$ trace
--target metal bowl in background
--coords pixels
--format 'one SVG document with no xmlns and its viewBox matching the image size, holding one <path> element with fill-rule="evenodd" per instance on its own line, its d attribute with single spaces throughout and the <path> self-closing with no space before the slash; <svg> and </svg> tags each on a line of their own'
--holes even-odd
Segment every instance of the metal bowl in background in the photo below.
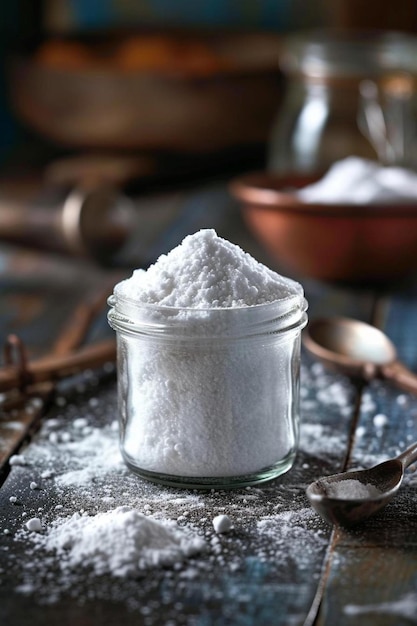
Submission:
<svg viewBox="0 0 417 626">
<path fill-rule="evenodd" d="M 230 185 L 231 194 L 240 202 L 245 222 L 255 237 L 277 263 L 291 274 L 299 278 L 307 277 L 321 280 L 367 286 L 371 285 L 380 286 L 407 278 L 417 270 L 417 205 L 389 205 L 317 204 L 301 202 L 291 191 L 311 183 L 315 179 L 291 176 L 283 177 L 269 173 L 251 173 L 233 180 Z"/>
<path fill-rule="evenodd" d="M 174 152 L 207 153 L 230 147 L 262 142 L 266 140 L 281 98 L 281 82 L 278 67 L 280 40 L 277 35 L 260 33 L 210 34 L 162 34 L 182 42 L 196 42 L 221 62 L 203 71 L 191 64 L 181 66 L 181 58 L 175 67 L 167 61 L 166 68 L 142 65 L 138 54 L 135 63 L 113 63 L 114 37 L 82 40 L 84 46 L 99 47 L 103 63 L 89 63 L 75 39 L 73 59 L 61 55 L 61 63 L 49 63 L 35 53 L 25 58 L 15 59 L 11 69 L 10 95 L 14 111 L 20 120 L 45 138 L 59 145 L 72 148 L 161 150 Z M 122 34 L 118 41 L 124 43 Z"/>
</svg>

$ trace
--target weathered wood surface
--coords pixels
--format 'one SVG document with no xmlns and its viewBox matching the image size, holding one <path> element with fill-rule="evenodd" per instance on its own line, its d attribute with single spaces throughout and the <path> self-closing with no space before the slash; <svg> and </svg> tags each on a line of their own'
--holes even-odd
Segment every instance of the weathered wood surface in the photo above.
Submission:
<svg viewBox="0 0 417 626">
<path fill-rule="evenodd" d="M 48 428 L 37 436 L 24 452 L 28 466 L 14 467 L 0 492 L 1 528 L 9 530 L 11 535 L 1 536 L 1 562 L 4 574 L 0 590 L 1 610 L 6 624 L 15 625 L 55 623 L 128 624 L 289 624 L 302 624 L 314 597 L 330 535 L 330 529 L 308 509 L 303 489 L 316 473 L 342 467 L 344 454 L 343 445 L 326 451 L 325 457 L 313 455 L 309 445 L 316 432 L 306 431 L 303 445 L 293 470 L 282 478 L 255 489 L 196 494 L 145 483 L 128 472 L 112 471 L 104 478 L 96 477 L 93 496 L 75 484 L 61 488 L 54 480 L 43 480 L 40 475 L 51 466 L 58 477 L 78 470 L 77 455 L 68 459 L 66 444 L 48 445 Z M 209 554 L 194 559 L 179 569 L 157 570 L 140 579 L 116 581 L 107 576 L 93 577 L 88 572 L 77 578 L 71 588 L 61 587 L 59 570 L 52 562 L 48 572 L 26 538 L 13 539 L 22 525 L 22 513 L 41 515 L 46 524 L 56 516 L 55 505 L 62 505 L 64 515 L 83 509 L 89 513 L 126 503 L 144 512 L 150 506 L 152 513 L 192 524 L 207 538 Z M 99 388 L 92 386 L 84 395 L 68 393 L 66 408 L 60 403 L 49 410 L 48 419 L 61 419 L 60 432 L 74 432 L 70 425 L 76 417 L 95 414 L 95 422 L 89 418 L 90 426 L 95 423 L 101 428 L 113 420 L 116 410 L 114 381 L 106 379 Z M 235 531 L 216 539 L 211 523 L 214 516 L 226 512 L 234 521 Z M 338 422 L 340 437 L 346 441 L 347 418 Z M 327 424 L 339 418 L 333 406 L 327 410 Z M 33 480 L 43 487 L 38 491 L 31 491 L 29 485 Z M 100 404 L 92 408 L 91 398 L 99 398 Z M 18 495 L 18 504 L 11 504 L 9 498 Z M 39 450 L 47 445 L 47 451 L 41 456 Z M 262 532 L 257 528 L 260 521 L 265 525 Z M 317 424 L 311 416 L 310 426 L 314 428 Z"/>
<path fill-rule="evenodd" d="M 115 470 L 96 479 L 94 493 L 71 482 L 64 487 L 54 477 L 47 481 L 40 478 L 42 471 L 53 468 L 53 476 L 63 476 L 80 468 L 80 460 L 64 441 L 49 440 L 51 423 L 58 433 L 68 432 L 72 441 L 79 440 L 72 424 L 77 417 L 87 416 L 90 428 L 108 429 L 117 412 L 114 374 L 104 372 L 80 385 L 78 379 L 61 385 L 39 431 L 23 451 L 30 464 L 12 469 L 0 491 L 0 622 L 12 626 L 79 623 L 94 626 L 119 624 L 224 626 L 229 625 L 256 626 L 313 624 L 320 600 L 322 606 L 316 623 L 323 625 L 366 624 L 397 625 L 412 623 L 417 613 L 405 614 L 417 599 L 416 522 L 417 512 L 412 473 L 399 497 L 379 516 L 353 532 L 334 532 L 309 509 L 304 487 L 319 475 L 340 471 L 347 464 L 369 463 L 383 452 L 390 454 L 417 437 L 417 400 L 377 382 L 362 390 L 344 378 L 325 372 L 303 353 L 301 447 L 294 467 L 287 475 L 253 490 L 191 493 L 145 483 L 126 470 Z M 208 540 L 209 552 L 176 569 L 156 570 L 141 579 L 115 580 L 108 576 L 94 577 L 88 570 L 79 572 L 69 586 L 63 582 L 58 563 L 47 554 L 42 562 L 27 540 L 17 535 L 23 524 L 22 512 L 31 515 L 40 514 L 47 525 L 56 517 L 56 506 L 62 506 L 65 516 L 81 509 L 91 513 L 125 503 L 184 524 L 191 523 Z M 74 286 L 74 293 L 62 300 L 62 284 L 49 291 L 45 286 L 45 277 L 51 270 L 48 263 L 29 277 L 7 275 L 2 282 L 1 330 L 22 332 L 34 355 L 55 344 L 67 321 L 93 283 L 84 280 Z M 414 294 L 385 298 L 382 306 L 376 306 L 376 295 L 305 281 L 310 317 L 341 314 L 382 323 L 408 364 L 417 371 L 417 299 Z M 234 532 L 216 538 L 211 522 L 215 514 L 227 512 L 234 521 Z M 219 233 L 239 243 L 256 255 L 257 245 L 242 231 L 229 232 L 232 221 Z M 376 433 L 372 420 L 377 412 L 390 415 L 389 425 Z M 99 316 L 89 337 L 95 339 L 106 333 L 105 314 Z M 9 309 L 12 300 L 25 307 L 25 298 L 19 300 L 21 291 L 35 305 L 22 313 Z M 352 437 L 358 416 L 361 436 Z M 30 490 L 30 481 L 40 482 L 41 490 Z M 10 503 L 9 497 L 18 494 L 19 504 Z M 361 412 L 354 414 L 362 397 Z M 355 444 L 349 455 L 349 441 Z M 369 409 L 370 398 L 376 405 Z"/>
<path fill-rule="evenodd" d="M 103 323 L 105 299 L 120 276 L 119 272 L 105 273 L 95 266 L 75 261 L 65 261 L 59 257 L 51 257 L 7 247 L 1 252 L 0 303 L 0 346 L 6 347 L 9 335 L 16 335 L 21 343 L 21 352 L 15 348 L 10 349 L 11 365 L 15 370 L 25 386 L 24 392 L 13 391 L 0 405 L 0 471 L 7 459 L 35 427 L 53 391 L 53 386 L 46 381 L 34 386 L 25 381 L 28 376 L 26 362 L 46 356 L 63 356 L 82 346 L 84 342 L 110 335 L 108 328 Z M 0 357 L 0 365 L 6 365 L 6 349 Z M 31 398 L 37 399 L 34 403 Z"/>
<path fill-rule="evenodd" d="M 337 624 L 343 626 L 359 623 L 364 626 L 385 626 L 389 624 L 400 626 L 417 622 L 417 476 L 411 468 L 406 474 L 402 489 L 396 498 L 379 514 L 351 532 L 340 530 L 334 535 L 329 558 L 329 575 L 319 620 L 320 626 Z M 417 399 L 385 384 L 374 382 L 364 391 L 357 434 L 351 454 L 349 467 L 357 467 L 363 465 L 370 466 L 390 456 L 394 456 L 417 440 Z M 395 295 L 390 300 L 381 326 L 397 347 L 399 356 L 413 371 L 417 372 L 417 302 L 412 292 L 407 295 Z M 388 419 L 386 426 L 377 428 L 373 419 L 376 414 L 385 415 Z"/>
</svg>

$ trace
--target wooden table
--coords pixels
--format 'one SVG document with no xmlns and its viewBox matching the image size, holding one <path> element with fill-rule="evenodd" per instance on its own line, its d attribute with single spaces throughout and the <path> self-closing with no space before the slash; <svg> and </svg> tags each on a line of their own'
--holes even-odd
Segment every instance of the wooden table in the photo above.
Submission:
<svg viewBox="0 0 417 626">
<path fill-rule="evenodd" d="M 64 380 L 44 395 L 46 404 L 29 402 L 13 413 L 4 410 L 0 417 L 3 458 L 17 451 L 25 455 L 27 465 L 4 465 L 0 502 L 0 623 L 9 626 L 48 624 L 98 626 L 119 624 L 220 626 L 233 625 L 399 626 L 417 622 L 417 476 L 410 470 L 398 496 L 378 515 L 351 531 L 329 527 L 310 509 L 304 488 L 316 477 L 353 467 L 372 465 L 417 440 L 417 399 L 378 381 L 361 386 L 342 376 L 330 373 L 303 351 L 301 386 L 301 445 L 294 468 L 283 477 L 261 486 L 245 490 L 193 493 L 146 483 L 117 464 L 104 473 L 97 451 L 88 458 L 81 455 L 82 444 L 92 431 L 106 433 L 107 442 L 117 448 L 117 435 L 111 426 L 117 413 L 114 369 L 107 367 L 89 375 Z M 177 520 L 180 526 L 191 526 L 206 539 L 209 550 L 178 567 L 152 570 L 143 577 L 114 580 L 109 575 L 95 576 L 86 568 L 65 577 L 56 558 L 38 551 L 21 531 L 25 517 L 39 515 L 46 527 L 59 515 L 68 515 L 81 510 L 90 514 L 126 504 L 157 517 Z M 69 338 L 73 312 L 121 275 L 67 261 L 21 255 L 2 249 L 4 271 L 0 281 L 1 330 L 20 334 L 34 357 L 57 346 L 57 337 Z M 305 280 L 310 317 L 341 314 L 371 322 L 385 330 L 395 344 L 402 360 L 417 372 L 417 290 L 414 284 L 386 294 L 337 287 Z M 187 223 L 176 220 L 176 238 L 216 221 L 217 231 L 276 268 L 246 232 L 223 187 L 188 195 L 181 208 L 194 218 Z M 112 337 L 102 309 L 87 333 L 87 342 Z M 211 521 L 218 513 L 227 513 L 235 525 L 231 533 L 216 535 Z M 214 217 L 202 208 L 210 193 L 216 193 L 217 211 Z M 153 249 L 175 246 L 172 227 Z M 94 485 L 74 479 L 74 472 L 88 468 Z M 87 431 L 74 428 L 79 417 L 86 418 Z M 379 426 L 375 415 L 387 415 L 386 423 Z M 189 209 L 192 203 L 200 208 L 199 218 Z M 26 434 L 21 449 L 13 449 Z"/>
</svg>

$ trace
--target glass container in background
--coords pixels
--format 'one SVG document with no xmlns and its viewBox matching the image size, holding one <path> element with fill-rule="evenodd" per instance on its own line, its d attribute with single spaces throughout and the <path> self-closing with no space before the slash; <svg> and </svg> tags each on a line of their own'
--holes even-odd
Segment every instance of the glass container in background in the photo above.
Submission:
<svg viewBox="0 0 417 626">
<path fill-rule="evenodd" d="M 335 161 L 354 155 L 364 158 L 377 159 L 385 164 L 395 164 L 413 168 L 417 167 L 416 148 L 416 106 L 417 38 L 410 35 L 387 32 L 325 31 L 307 34 L 293 35 L 286 40 L 281 60 L 281 67 L 287 79 L 286 95 L 271 132 L 268 165 L 269 170 L 280 173 L 311 174 L 323 173 Z"/>
</svg>

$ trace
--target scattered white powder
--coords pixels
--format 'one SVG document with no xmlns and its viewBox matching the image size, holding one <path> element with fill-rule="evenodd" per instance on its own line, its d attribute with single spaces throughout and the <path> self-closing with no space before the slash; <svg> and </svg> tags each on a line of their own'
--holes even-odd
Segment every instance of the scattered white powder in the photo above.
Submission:
<svg viewBox="0 0 417 626">
<path fill-rule="evenodd" d="M 389 422 L 389 421 L 388 417 L 384 414 L 379 413 L 374 416 L 373 421 L 374 424 L 376 428 L 384 428 Z"/>
<path fill-rule="evenodd" d="M 28 530 L 32 532 L 41 532 L 42 530 L 41 520 L 39 518 L 35 517 L 27 521 L 25 525 Z"/>
<path fill-rule="evenodd" d="M 146 270 L 140 269 L 134 271 L 132 277 L 118 284 L 115 290 L 116 294 L 133 299 L 137 302 L 170 307 L 200 309 L 245 307 L 273 302 L 297 294 L 302 295 L 303 291 L 299 284 L 278 274 L 257 261 L 238 246 L 216 235 L 215 230 L 207 229 L 186 237 L 180 245 L 158 259 L 156 263 Z"/>
<path fill-rule="evenodd" d="M 405 394 L 399 394 L 397 397 L 396 401 L 399 405 L 403 407 L 406 406 L 409 402 L 409 396 Z"/>
<path fill-rule="evenodd" d="M 72 569 L 82 566 L 90 566 L 98 576 L 107 572 L 116 577 L 123 577 L 136 574 L 140 570 L 156 567 L 170 566 L 205 550 L 206 544 L 204 540 L 191 532 L 180 528 L 175 523 L 161 522 L 150 518 L 125 505 L 106 512 L 90 516 L 75 513 L 72 517 L 55 520 L 45 533 L 34 540 L 48 551 L 53 551 L 62 559 L 61 567 Z M 29 530 L 40 531 L 40 521 L 30 520 L 26 524 Z"/>
<path fill-rule="evenodd" d="M 415 623 L 417 612 L 417 594 L 411 593 L 391 602 L 382 602 L 374 604 L 361 605 L 349 604 L 344 607 L 344 613 L 350 616 L 354 616 L 372 614 L 378 614 L 393 615 L 399 618 L 404 618 L 411 623 Z"/>
<path fill-rule="evenodd" d="M 344 159 L 333 164 L 323 178 L 317 182 L 305 187 L 297 192 L 297 196 L 305 202 L 366 204 L 380 203 L 405 203 L 410 202 L 415 203 L 417 199 L 417 176 L 415 172 L 394 166 L 386 167 L 376 162 L 352 156 Z"/>
<path fill-rule="evenodd" d="M 309 569 L 311 561 L 318 558 L 327 542 L 326 534 L 316 526 L 316 516 L 312 508 L 302 508 L 297 510 L 278 512 L 271 516 L 264 516 L 257 521 L 256 528 L 261 537 L 267 539 L 269 544 L 273 546 L 280 569 L 284 568 L 286 564 L 292 569 L 295 560 L 300 571 Z M 262 561 L 262 551 L 258 556 Z"/>
<path fill-rule="evenodd" d="M 213 526 L 216 533 L 224 533 L 229 532 L 232 528 L 232 522 L 229 516 L 224 514 L 216 516 L 213 519 Z"/>
<path fill-rule="evenodd" d="M 370 412 L 375 411 L 376 407 L 375 401 L 372 396 L 369 392 L 364 392 L 362 396 L 362 400 L 361 409 L 364 412 Z"/>
<path fill-rule="evenodd" d="M 301 424 L 300 435 L 300 449 L 309 454 L 323 459 L 327 459 L 333 455 L 342 455 L 347 446 L 347 436 L 342 436 L 339 434 L 333 434 L 332 427 L 317 423 L 317 424 L 305 422 Z"/>
<path fill-rule="evenodd" d="M 123 298 L 129 298 L 128 310 L 134 321 L 139 314 L 144 335 L 157 316 L 158 328 L 166 324 L 171 333 L 168 341 L 123 333 L 122 327 L 119 333 L 120 370 L 119 375 L 123 450 L 129 464 L 140 469 L 173 476 L 216 477 L 247 476 L 281 463 L 290 465 L 297 445 L 298 398 L 294 397 L 293 376 L 299 365 L 299 333 L 276 333 L 280 323 L 301 327 L 304 323 L 302 286 L 271 271 L 235 245 L 217 236 L 214 230 L 203 230 L 185 238 L 181 244 L 146 270 L 136 270 L 131 278 L 115 285 L 116 310 L 124 316 Z M 263 333 L 262 339 L 251 337 L 244 342 L 238 332 L 242 335 Z M 181 325 L 177 335 L 172 323 L 179 320 Z"/>
<path fill-rule="evenodd" d="M 373 498 L 382 495 L 381 491 L 373 485 L 369 483 L 364 483 L 355 479 L 349 479 L 337 481 L 328 481 L 325 479 L 320 480 L 321 486 L 325 488 L 326 495 L 333 498 L 344 499 L 349 500 Z"/>
<path fill-rule="evenodd" d="M 305 454 L 300 450 L 299 460 L 293 471 L 281 480 L 271 482 L 258 489 L 252 487 L 235 491 L 194 491 L 169 489 L 137 478 L 121 463 L 114 419 L 117 411 L 114 381 L 109 385 L 102 385 L 99 405 L 90 410 L 87 400 L 75 397 L 69 399 L 65 410 L 53 420 L 47 419 L 25 452 L 28 467 L 11 470 L 18 476 L 24 473 L 27 486 L 32 478 L 43 486 L 37 494 L 36 503 L 44 505 L 42 516 L 35 514 L 33 492 L 19 498 L 23 511 L 21 515 L 9 504 L 13 517 L 2 528 L 7 551 L 2 553 L 4 571 L 13 569 L 16 593 L 32 596 L 37 605 L 51 605 L 68 596 L 77 604 L 88 602 L 117 602 L 120 606 L 136 613 L 138 623 L 160 624 L 162 612 L 166 624 L 193 624 L 199 611 L 199 603 L 190 604 L 190 596 L 197 588 L 204 596 L 205 602 L 239 609 L 244 614 L 251 614 L 255 597 L 258 607 L 268 603 L 282 580 L 318 581 L 330 530 L 305 502 L 304 486 L 309 474 L 301 470 Z M 122 578 L 112 575 L 94 576 L 96 553 L 73 565 L 75 545 L 59 548 L 49 545 L 50 534 L 54 528 L 65 544 L 63 523 L 72 538 L 74 529 L 70 520 L 76 510 L 84 525 L 107 510 L 126 505 L 163 525 L 169 520 L 176 520 L 175 530 L 205 541 L 208 549 L 192 558 L 174 562 L 172 568 L 156 567 L 150 571 L 136 569 L 137 575 Z M 321 466 L 321 452 L 330 448 L 342 455 L 347 443 L 335 437 L 327 444 L 332 431 L 322 425 L 319 431 L 310 430 L 311 441 L 307 449 L 311 465 L 317 462 Z M 213 518 L 224 515 L 231 518 L 236 532 L 217 534 L 213 526 Z M 41 532 L 26 532 L 21 525 L 35 515 L 41 518 Z M 48 439 L 52 429 L 71 437 L 59 437 L 56 444 Z M 87 422 L 79 429 L 77 420 L 82 417 Z M 254 582 L 249 592 L 247 585 L 248 575 Z M 112 498 L 111 504 L 103 504 L 102 497 Z M 49 479 L 41 483 L 39 477 L 50 474 Z M 130 550 L 127 541 L 119 551 Z M 318 411 L 311 419 L 323 419 Z M 267 573 L 269 582 L 265 583 L 262 571 Z M 115 513 L 109 510 L 108 524 Z M 21 547 L 14 552 L 15 542 Z M 84 436 L 83 427 L 90 429 Z"/>
<path fill-rule="evenodd" d="M 356 429 L 355 434 L 358 439 L 361 439 L 366 433 L 366 428 L 363 426 L 358 426 Z"/>
<path fill-rule="evenodd" d="M 113 379 L 110 384 L 102 384 L 99 397 L 93 383 L 82 392 L 95 393 L 101 402 L 91 409 L 87 398 L 69 394 L 65 410 L 51 409 L 53 417 L 46 419 L 25 452 L 27 467 L 13 468 L 9 480 L 23 481 L 27 489 L 20 492 L 13 488 L 8 494 L 19 495 L 19 509 L 7 502 L 0 532 L 4 546 L 0 559 L 3 572 L 13 571 L 13 593 L 28 596 L 26 602 L 42 607 L 70 599 L 75 605 L 116 603 L 139 623 L 156 626 L 164 615 L 164 624 L 194 624 L 201 615 L 201 602 L 194 599 L 204 597 L 205 605 L 223 606 L 244 615 L 253 614 L 254 599 L 258 608 L 268 604 L 280 580 L 318 580 L 330 530 L 310 509 L 305 509 L 304 483 L 307 477 L 300 475 L 300 461 L 293 472 L 280 480 L 269 483 L 258 489 L 250 488 L 231 491 L 207 490 L 203 491 L 177 490 L 141 480 L 127 470 L 120 458 L 115 418 L 117 413 L 115 385 Z M 91 518 L 126 504 L 147 517 L 164 525 L 169 520 L 176 520 L 175 530 L 205 541 L 207 548 L 190 559 L 186 557 L 165 568 L 161 560 L 150 570 L 137 569 L 133 576 L 117 577 L 109 569 L 108 574 L 95 575 L 93 554 L 89 566 L 86 560 L 75 566 L 71 564 L 72 548 L 46 548 L 50 530 L 69 520 L 76 511 L 83 520 Z M 213 526 L 213 518 L 219 515 L 227 515 L 233 520 L 234 532 L 217 534 Z M 28 532 L 23 524 L 35 515 L 41 522 L 41 532 Z M 29 484 L 32 479 L 43 487 L 40 492 L 30 492 Z M 49 433 L 54 430 L 60 435 L 55 443 L 49 441 Z M 78 418 L 86 418 L 85 426 L 78 427 Z M 247 584 L 248 576 L 254 583 L 249 591 Z M 38 504 L 43 504 L 43 513 L 37 513 Z M 315 446 L 320 447 L 324 442 L 318 438 Z M 45 474 L 50 476 L 46 481 L 40 478 Z"/>
<path fill-rule="evenodd" d="M 27 465 L 27 462 L 24 456 L 25 455 L 19 455 L 15 454 L 17 455 L 12 455 L 9 460 L 9 465 L 12 466 L 23 466 Z"/>
<path fill-rule="evenodd" d="M 98 476 L 104 476 L 113 471 L 124 471 L 124 466 L 120 452 L 114 438 L 109 436 L 110 431 L 115 432 L 111 425 L 106 428 L 91 428 L 88 434 L 81 439 L 77 439 L 73 441 L 61 442 L 60 447 L 61 454 L 73 456 L 77 461 L 70 470 L 60 474 L 56 478 L 56 483 L 63 487 L 74 486 L 84 486 L 94 482 Z M 73 426 L 77 429 L 77 425 Z"/>
<path fill-rule="evenodd" d="M 18 431 L 23 430 L 24 426 L 22 423 L 14 421 L 3 421 L 2 419 L 2 429 L 6 429 Z"/>
</svg>

